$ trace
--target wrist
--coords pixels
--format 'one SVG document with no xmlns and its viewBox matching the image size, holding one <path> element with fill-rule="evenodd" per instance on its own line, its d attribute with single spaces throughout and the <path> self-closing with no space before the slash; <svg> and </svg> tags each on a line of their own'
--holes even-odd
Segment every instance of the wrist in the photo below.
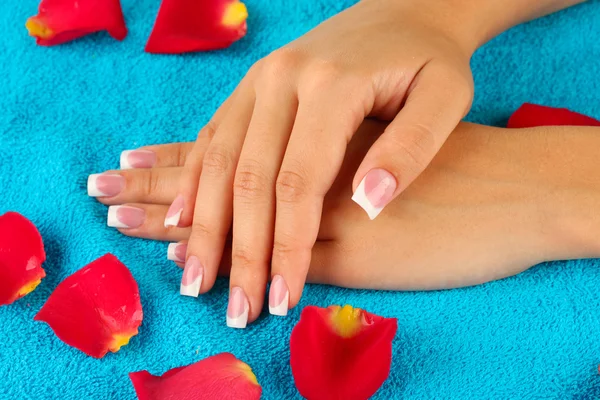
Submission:
<svg viewBox="0 0 600 400">
<path fill-rule="evenodd" d="M 554 149 L 547 149 L 549 161 L 553 166 L 546 175 L 553 175 L 553 179 L 547 178 L 553 188 L 553 193 L 544 207 L 549 231 L 553 232 L 553 241 L 551 245 L 558 254 L 554 254 L 554 259 L 600 258 L 600 171 L 597 167 L 598 151 L 600 147 L 600 129 L 588 127 L 549 127 L 544 130 L 549 133 L 550 143 L 554 143 Z"/>
<path fill-rule="evenodd" d="M 552 260 L 590 258 L 600 258 L 600 171 L 597 167 L 598 151 L 600 147 L 600 128 L 586 127 L 543 127 L 524 129 L 503 129 L 463 123 L 459 125 L 438 158 L 446 157 L 455 168 L 459 165 L 475 177 L 477 182 L 486 182 L 488 189 L 483 205 L 500 210 L 497 219 L 491 219 L 506 227 L 503 231 L 517 245 L 512 247 L 513 255 L 532 264 Z"/>
<path fill-rule="evenodd" d="M 494 14 L 489 3 L 494 3 L 493 1 L 467 0 L 362 0 L 363 3 L 379 4 L 383 6 L 389 14 L 401 18 L 408 18 L 413 22 L 418 19 L 420 25 L 424 25 L 430 29 L 441 33 L 457 45 L 469 58 L 482 45 L 496 35 L 502 32 L 498 17 L 494 18 Z"/>
</svg>

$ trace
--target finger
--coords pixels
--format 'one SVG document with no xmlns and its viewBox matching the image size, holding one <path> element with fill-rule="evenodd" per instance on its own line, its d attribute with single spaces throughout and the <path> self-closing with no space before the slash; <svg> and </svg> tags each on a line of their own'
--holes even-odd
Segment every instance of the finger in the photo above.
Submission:
<svg viewBox="0 0 600 400">
<path fill-rule="evenodd" d="M 122 233 L 127 236 L 163 241 L 175 242 L 186 239 L 191 235 L 191 228 L 181 228 L 177 227 L 169 228 L 165 228 L 163 223 L 168 207 L 163 205 L 152 205 L 136 203 L 129 203 L 117 206 L 110 206 L 108 210 L 107 225 L 110 227 L 116 228 Z"/>
<path fill-rule="evenodd" d="M 107 205 L 114 205 L 126 203 L 142 203 L 149 204 L 168 205 L 172 203 L 176 195 L 177 186 L 182 170 L 181 166 L 171 168 L 155 168 L 135 169 L 120 171 L 109 171 L 105 173 L 91 175 L 88 179 L 88 195 L 100 194 L 104 192 L 115 193 L 113 196 L 104 196 L 98 197 L 98 201 Z"/>
<path fill-rule="evenodd" d="M 246 297 L 249 303 L 249 314 L 241 316 L 227 313 L 229 326 L 242 327 L 258 318 L 263 306 L 267 281 L 269 276 L 275 218 L 275 181 L 282 162 L 292 128 L 297 108 L 297 96 L 288 85 L 284 85 L 270 78 L 270 82 L 260 82 L 254 111 L 236 171 L 234 185 L 234 210 L 232 264 L 230 284 L 233 293 L 240 290 Z M 229 310 L 242 309 L 234 303 L 242 297 L 231 295 Z"/>
<path fill-rule="evenodd" d="M 338 243 L 334 241 L 318 241 L 313 247 L 310 267 L 307 276 L 307 282 L 315 284 L 327 284 L 346 287 L 358 287 L 353 273 L 352 268 L 348 262 L 349 257 L 346 250 Z M 219 267 L 218 276 L 225 277 L 230 277 L 232 265 L 232 253 L 231 242 L 227 241 Z M 174 262 L 179 268 L 184 269 L 184 263 L 179 261 L 171 252 L 172 247 L 187 247 L 187 241 L 183 241 L 169 244 L 168 259 Z"/>
<path fill-rule="evenodd" d="M 184 170 L 180 179 L 178 187 L 178 195 L 173 203 L 165 221 L 165 226 L 189 226 L 193 223 L 194 207 L 196 200 L 205 152 L 208 147 L 235 99 L 239 94 L 239 85 L 230 96 L 217 110 L 209 122 L 200 130 L 195 144 L 192 150 L 187 157 Z"/>
<path fill-rule="evenodd" d="M 120 158 L 120 170 L 126 170 L 136 168 L 176 167 L 184 165 L 188 154 L 192 149 L 194 142 L 184 142 L 182 143 L 177 143 L 146 146 L 133 150 L 126 150 L 121 153 Z"/>
<path fill-rule="evenodd" d="M 187 249 L 186 264 L 181 295 L 196 296 L 209 290 L 214 285 L 226 238 L 231 226 L 233 211 L 233 183 L 235 171 L 254 106 L 254 89 L 249 83 L 240 86 L 240 91 L 233 102 L 229 111 L 218 128 L 204 156 L 194 211 L 192 230 Z"/>
<path fill-rule="evenodd" d="M 324 197 L 334 181 L 341 167 L 347 145 L 357 127 L 364 116 L 364 110 L 360 109 L 359 103 L 346 102 L 340 103 L 338 96 L 345 91 L 325 89 L 303 102 L 301 97 L 296 120 L 282 165 L 276 182 L 276 214 L 275 233 L 272 260 L 272 275 L 273 283 L 270 288 L 269 303 L 271 313 L 284 316 L 289 308 L 294 307 L 300 299 L 311 259 L 311 250 L 317 238 L 321 217 Z"/>
<path fill-rule="evenodd" d="M 368 152 L 354 177 L 353 186 L 354 195 L 352 199 L 366 211 L 370 219 L 374 218 L 423 171 L 433 158 L 449 135 L 468 111 L 472 97 L 472 84 L 467 77 L 449 76 L 447 72 L 440 72 L 434 63 L 429 63 L 421 71 L 415 79 L 403 108 Z"/>
<path fill-rule="evenodd" d="M 185 265 L 184 262 L 180 261 L 180 256 L 185 257 L 185 251 L 187 248 L 187 240 L 186 240 L 175 243 L 169 243 L 168 250 L 167 259 L 174 262 L 177 266 L 183 269 Z M 231 241 L 228 240 L 226 243 L 220 265 L 219 264 L 218 276 L 224 276 L 229 277 L 231 268 Z"/>
</svg>

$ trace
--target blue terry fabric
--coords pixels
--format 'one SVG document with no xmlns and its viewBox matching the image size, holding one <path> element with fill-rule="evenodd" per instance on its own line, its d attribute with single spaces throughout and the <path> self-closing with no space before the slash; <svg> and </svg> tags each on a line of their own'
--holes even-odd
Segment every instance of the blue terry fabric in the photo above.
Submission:
<svg viewBox="0 0 600 400">
<path fill-rule="evenodd" d="M 353 0 L 246 1 L 250 12 L 248 36 L 225 51 L 182 56 L 153 56 L 143 52 L 160 0 L 123 0 L 123 6 L 130 32 L 125 42 L 117 42 L 100 33 L 56 48 L 37 48 L 22 26 L 27 17 L 36 13 L 37 0 L 6 0 L 0 3 L 0 212 L 15 210 L 35 221 L 44 238 L 49 259 L 45 265 L 48 276 L 35 292 L 12 306 L 0 307 L 0 399 L 135 399 L 127 372 L 145 369 L 157 374 L 222 351 L 231 351 L 253 367 L 268 399 L 298 398 L 288 362 L 288 338 L 303 306 L 349 303 L 381 315 L 399 318 L 392 373 L 377 395 L 377 399 L 415 399 L 600 398 L 600 380 L 595 369 L 600 361 L 600 261 L 557 262 L 536 267 L 518 276 L 473 288 L 427 293 L 390 293 L 309 286 L 299 306 L 286 318 L 263 318 L 244 331 L 225 328 L 226 282 L 220 280 L 212 294 L 194 300 L 177 295 L 180 271 L 165 258 L 167 244 L 128 238 L 105 226 L 106 207 L 86 196 L 86 175 L 117 167 L 120 151 L 147 144 L 191 140 L 253 62 L 313 27 L 317 23 L 350 5 Z M 600 2 L 595 1 L 511 30 L 479 50 L 472 61 L 476 85 L 476 99 L 468 120 L 502 125 L 512 111 L 525 101 L 565 107 L 600 118 L 600 45 Z M 96 361 L 61 343 L 46 325 L 31 320 L 60 280 L 106 252 L 113 252 L 131 269 L 140 286 L 145 316 L 139 335 L 120 352 Z"/>
</svg>

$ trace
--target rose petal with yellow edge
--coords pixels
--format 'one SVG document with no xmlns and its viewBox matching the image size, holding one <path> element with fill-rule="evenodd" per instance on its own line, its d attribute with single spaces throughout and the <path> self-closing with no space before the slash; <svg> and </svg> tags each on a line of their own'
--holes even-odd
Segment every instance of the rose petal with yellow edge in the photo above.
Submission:
<svg viewBox="0 0 600 400">
<path fill-rule="evenodd" d="M 180 367 L 169 370 L 161 376 L 155 376 L 146 371 L 133 372 L 129 375 L 139 400 L 214 400 L 218 399 L 253 400 L 260 399 L 262 389 L 250 367 L 230 353 L 220 353 L 184 367 Z"/>
<path fill-rule="evenodd" d="M 174 54 L 190 52 L 215 50 L 228 47 L 233 43 L 245 36 L 247 28 L 246 20 L 249 15 L 245 4 L 238 0 L 163 0 L 154 26 L 146 46 L 146 52 L 161 54 Z"/>
<path fill-rule="evenodd" d="M 106 31 L 114 38 L 122 41 L 128 33 L 119 0 L 42 0 L 39 6 L 38 14 L 28 19 L 25 25 L 30 35 L 36 38 L 36 44 L 43 46 L 50 46 L 65 43 L 95 32 Z"/>
<path fill-rule="evenodd" d="M 39 285 L 46 274 L 41 266 L 46 258 L 43 242 L 39 232 L 33 223 L 19 213 L 13 212 L 8 212 L 0 217 L 0 306 L 10 304 L 32 292 Z"/>
<path fill-rule="evenodd" d="M 76 348 L 88 355 L 97 358 L 103 357 L 108 351 L 117 352 L 137 333 L 142 321 L 143 315 L 138 286 L 127 267 L 111 254 L 107 254 L 84 267 L 60 283 L 34 319 L 48 323 L 58 337 L 67 344 Z"/>
<path fill-rule="evenodd" d="M 300 320 L 294 328 L 290 340 L 290 362 L 295 383 L 301 395 L 310 400 L 342 399 L 347 400 L 365 400 L 372 396 L 388 377 L 392 359 L 392 342 L 397 330 L 397 320 L 390 318 L 384 318 L 347 305 L 324 308 L 309 306 L 302 311 Z"/>
</svg>

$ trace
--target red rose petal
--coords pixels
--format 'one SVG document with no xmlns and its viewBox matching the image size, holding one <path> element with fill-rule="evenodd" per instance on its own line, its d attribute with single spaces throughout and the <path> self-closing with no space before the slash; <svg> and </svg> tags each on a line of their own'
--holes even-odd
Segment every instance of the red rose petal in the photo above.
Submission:
<svg viewBox="0 0 600 400">
<path fill-rule="evenodd" d="M 37 45 L 48 46 L 61 44 L 95 32 L 106 30 L 114 39 L 123 40 L 128 33 L 119 0 L 42 0 L 39 7 L 38 15 L 28 19 L 26 26 L 31 36 L 35 37 Z"/>
<path fill-rule="evenodd" d="M 58 337 L 66 343 L 95 358 L 102 358 L 109 350 L 115 352 L 128 343 L 130 338 L 138 333 L 138 328 L 141 324 L 143 315 L 139 292 L 137 284 L 127 267 L 111 254 L 106 254 L 70 276 L 60 283 L 36 316 L 34 320 L 47 322 Z"/>
<path fill-rule="evenodd" d="M 349 306 L 333 306 L 325 309 L 308 305 L 302 312 L 300 320 L 293 330 L 290 340 L 290 362 L 296 386 L 302 396 L 310 400 L 332 399 L 359 400 L 367 399 L 373 395 L 388 377 L 392 358 L 392 342 L 397 330 L 397 319 L 384 318 Z"/>
<path fill-rule="evenodd" d="M 260 399 L 262 390 L 249 366 L 229 353 L 222 353 L 207 358 L 185 367 L 174 368 L 161 376 L 154 376 L 145 370 L 129 374 L 139 400 L 212 400 L 216 399 L 223 400 L 255 400 Z"/>
<path fill-rule="evenodd" d="M 33 291 L 39 284 L 46 274 L 41 266 L 46 258 L 42 238 L 35 225 L 23 216 L 15 212 L 8 212 L 0 217 L 0 306 L 11 303 Z"/>
<path fill-rule="evenodd" d="M 247 10 L 244 4 L 238 0 L 163 0 L 153 29 L 145 49 L 148 53 L 175 54 L 188 52 L 213 50 L 227 47 L 244 36 L 247 30 L 246 20 L 247 16 Z"/>
<path fill-rule="evenodd" d="M 513 113 L 508 122 L 507 128 L 522 128 L 542 126 L 556 126 L 560 125 L 579 126 L 600 126 L 600 121 L 594 119 L 579 113 L 573 112 L 565 108 L 556 108 L 526 103 Z"/>
</svg>

